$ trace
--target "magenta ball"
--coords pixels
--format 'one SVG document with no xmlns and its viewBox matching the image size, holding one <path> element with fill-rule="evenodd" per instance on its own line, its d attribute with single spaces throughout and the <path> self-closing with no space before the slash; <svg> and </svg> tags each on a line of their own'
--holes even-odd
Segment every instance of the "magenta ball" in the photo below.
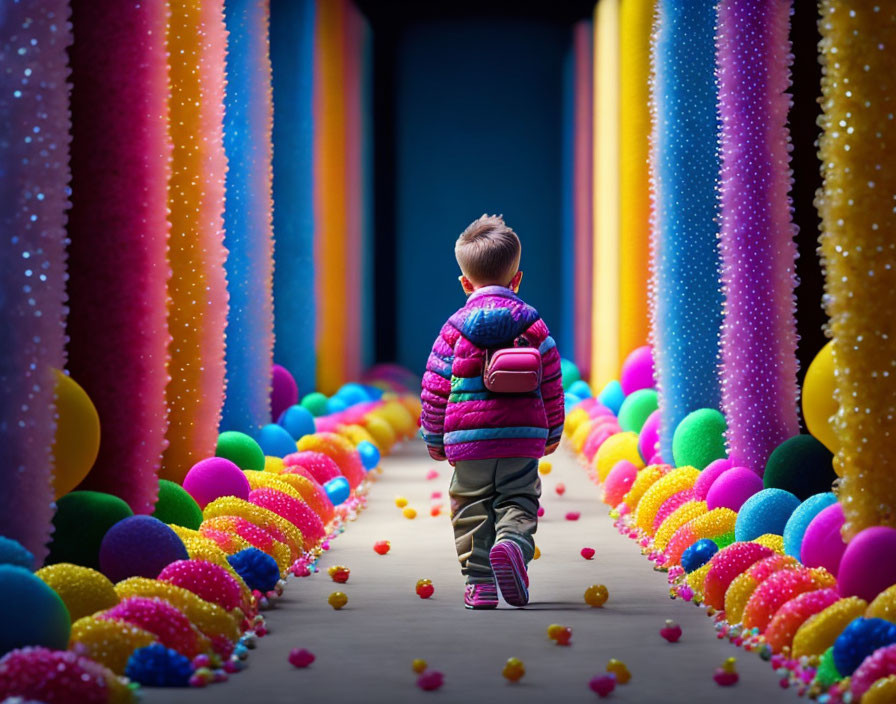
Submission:
<svg viewBox="0 0 896 704">
<path fill-rule="evenodd" d="M 241 469 L 234 463 L 224 457 L 211 457 L 196 463 L 188 472 L 183 483 L 183 487 L 202 508 L 217 498 L 228 496 L 233 496 L 247 501 L 250 491 L 250 486 L 248 480 Z"/>
<path fill-rule="evenodd" d="M 620 379 L 620 383 L 623 392 L 626 396 L 640 389 L 655 388 L 653 352 L 648 344 L 636 349 L 627 356 L 622 366 Z"/>
<path fill-rule="evenodd" d="M 642 459 L 646 461 L 650 459 L 653 455 L 657 453 L 658 447 L 660 427 L 660 413 L 658 409 L 649 415 L 642 427 L 639 434 L 638 449 Z"/>
<path fill-rule="evenodd" d="M 613 507 L 617 506 L 623 499 L 630 489 L 637 476 L 638 470 L 634 464 L 627 460 L 621 460 L 612 467 L 603 484 L 603 498 L 604 502 Z"/>
<path fill-rule="evenodd" d="M 800 552 L 801 562 L 808 567 L 823 567 L 836 577 L 846 546 L 842 539 L 840 531 L 844 522 L 844 515 L 840 503 L 835 503 L 822 510 L 809 523 L 802 540 Z"/>
<path fill-rule="evenodd" d="M 763 482 L 761 477 L 751 470 L 743 467 L 734 467 L 723 472 L 712 484 L 706 496 L 707 508 L 711 510 L 724 507 L 738 512 L 742 505 L 751 497 L 763 489 Z"/>
<path fill-rule="evenodd" d="M 271 392 L 270 401 L 272 422 L 277 422 L 283 412 L 292 406 L 298 404 L 299 393 L 296 381 L 290 372 L 280 365 L 274 364 L 272 368 Z"/>
<path fill-rule="evenodd" d="M 838 580 L 840 593 L 844 596 L 857 596 L 869 602 L 873 600 L 879 593 L 896 583 L 896 529 L 879 526 L 867 528 L 856 535 L 850 542 L 842 556 L 839 567 Z"/>
<path fill-rule="evenodd" d="M 734 464 L 731 459 L 724 458 L 713 461 L 703 469 L 693 487 L 696 500 L 705 500 L 712 485 L 719 476 L 729 469 L 733 468 Z"/>
</svg>

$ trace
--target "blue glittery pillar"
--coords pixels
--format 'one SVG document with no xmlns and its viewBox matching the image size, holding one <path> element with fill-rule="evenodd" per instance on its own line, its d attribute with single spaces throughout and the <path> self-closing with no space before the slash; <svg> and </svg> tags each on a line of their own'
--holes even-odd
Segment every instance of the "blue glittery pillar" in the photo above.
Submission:
<svg viewBox="0 0 896 704">
<path fill-rule="evenodd" d="M 719 220 L 718 184 L 720 174 L 718 96 L 715 66 L 716 3 L 712 0 L 658 0 L 657 21 L 652 47 L 652 68 L 651 103 L 653 120 L 651 172 L 654 202 L 651 336 L 654 347 L 662 422 L 659 448 L 664 461 L 672 462 L 672 437 L 677 424 L 689 413 L 700 408 L 720 408 L 719 345 L 723 300 L 720 283 Z"/>
<path fill-rule="evenodd" d="M 315 0 L 271 0 L 271 53 L 275 110 L 273 132 L 275 269 L 274 278 L 275 361 L 288 369 L 295 377 L 302 395 L 314 390 L 316 371 L 314 257 L 313 171 L 313 89 Z"/>
</svg>

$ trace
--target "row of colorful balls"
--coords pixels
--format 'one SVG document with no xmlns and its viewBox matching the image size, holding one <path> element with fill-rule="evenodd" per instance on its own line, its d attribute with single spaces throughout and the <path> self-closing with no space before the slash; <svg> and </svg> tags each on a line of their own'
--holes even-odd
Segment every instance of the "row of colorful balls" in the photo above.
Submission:
<svg viewBox="0 0 896 704">
<path fill-rule="evenodd" d="M 701 409 L 684 419 L 674 433 L 672 466 L 657 454 L 658 410 L 644 399 L 656 399 L 648 354 L 642 347 L 626 361 L 621 382 L 611 385 L 599 397 L 576 401 L 567 416 L 564 436 L 586 465 L 593 480 L 601 485 L 603 501 L 611 506 L 620 532 L 638 541 L 646 555 L 669 574 L 673 594 L 704 606 L 715 619 L 719 634 L 760 653 L 786 674 L 781 685 L 792 685 L 824 701 L 839 701 L 847 691 L 852 701 L 896 701 L 896 531 L 886 527 L 868 528 L 846 545 L 841 536 L 844 513 L 831 489 L 835 476 L 830 451 L 810 434 L 790 438 L 773 452 L 762 475 L 734 464 L 725 456 L 725 420 L 717 410 Z M 641 375 L 625 374 L 634 367 L 641 366 Z"/>
<path fill-rule="evenodd" d="M 238 433 L 221 433 L 216 456 L 197 463 L 188 473 L 183 486 L 162 479 L 154 516 L 136 515 L 117 497 L 97 492 L 73 492 L 60 499 L 54 539 L 47 565 L 33 573 L 33 556 L 16 542 L 0 537 L 0 700 L 15 696 L 43 702 L 129 702 L 136 686 L 203 686 L 242 669 L 248 650 L 267 630 L 259 610 L 280 593 L 287 575 L 306 576 L 315 571 L 318 556 L 363 506 L 370 473 L 395 444 L 416 434 L 419 402 L 416 396 L 387 393 L 375 402 L 367 397 L 330 416 L 317 418 L 311 433 L 299 436 L 284 457 L 259 455 L 259 443 Z M 345 484 L 345 491 L 334 492 L 333 484 Z"/>
</svg>

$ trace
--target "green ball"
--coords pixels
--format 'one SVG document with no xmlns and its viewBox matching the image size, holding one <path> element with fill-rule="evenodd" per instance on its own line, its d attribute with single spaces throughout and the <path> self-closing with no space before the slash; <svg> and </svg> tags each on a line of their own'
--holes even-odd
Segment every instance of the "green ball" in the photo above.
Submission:
<svg viewBox="0 0 896 704">
<path fill-rule="evenodd" d="M 202 511 L 196 501 L 178 484 L 162 478 L 159 482 L 159 490 L 158 499 L 152 516 L 167 524 L 173 524 L 197 531 L 203 519 Z"/>
<path fill-rule="evenodd" d="M 265 455 L 259 444 L 251 436 L 235 431 L 226 431 L 219 434 L 216 449 L 216 456 L 228 459 L 242 469 L 262 471 L 265 465 Z"/>
<path fill-rule="evenodd" d="M 131 508 L 121 499 L 113 495 L 100 492 L 79 490 L 68 493 L 57 501 L 57 510 L 53 519 L 54 531 L 49 548 L 49 556 L 44 564 L 53 564 L 63 562 L 71 563 L 99 570 L 99 552 L 101 543 L 108 529 L 120 521 L 133 515 Z"/>
<path fill-rule="evenodd" d="M 324 416 L 327 412 L 327 396 L 319 392 L 312 392 L 302 398 L 300 405 L 307 409 L 314 417 Z"/>
<path fill-rule="evenodd" d="M 714 460 L 724 458 L 726 454 L 725 442 L 726 422 L 723 415 L 717 409 L 705 408 L 691 412 L 676 427 L 673 437 L 673 457 L 676 467 L 691 466 L 701 470 Z"/>
<path fill-rule="evenodd" d="M 826 688 L 831 686 L 841 680 L 843 676 L 838 671 L 834 663 L 833 650 L 833 646 L 830 646 L 823 654 L 820 660 L 815 679 L 821 686 Z"/>
<path fill-rule="evenodd" d="M 619 426 L 624 431 L 640 432 L 647 419 L 658 407 L 658 399 L 657 392 L 653 389 L 642 389 L 632 393 L 626 397 L 621 406 L 618 415 Z"/>
<path fill-rule="evenodd" d="M 837 477 L 833 467 L 833 453 L 812 435 L 802 434 L 790 438 L 779 445 L 771 454 L 766 464 L 763 480 L 765 488 L 779 488 L 788 491 L 796 496 L 802 501 L 816 494 L 830 492 L 833 483 Z"/>
<path fill-rule="evenodd" d="M 561 372 L 562 384 L 564 391 L 568 390 L 571 384 L 581 379 L 581 374 L 575 363 L 570 360 L 561 357 Z"/>
</svg>

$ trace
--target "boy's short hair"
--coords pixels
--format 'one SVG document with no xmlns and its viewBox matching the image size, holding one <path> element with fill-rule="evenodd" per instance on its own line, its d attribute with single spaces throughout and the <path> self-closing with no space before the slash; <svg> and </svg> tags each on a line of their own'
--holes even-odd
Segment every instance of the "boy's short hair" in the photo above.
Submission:
<svg viewBox="0 0 896 704">
<path fill-rule="evenodd" d="M 521 246 L 519 238 L 511 228 L 506 225 L 501 215 L 483 215 L 468 226 L 459 237 L 455 246 L 455 255 L 462 272 L 476 284 L 508 284 L 518 269 L 521 255 Z"/>
</svg>

